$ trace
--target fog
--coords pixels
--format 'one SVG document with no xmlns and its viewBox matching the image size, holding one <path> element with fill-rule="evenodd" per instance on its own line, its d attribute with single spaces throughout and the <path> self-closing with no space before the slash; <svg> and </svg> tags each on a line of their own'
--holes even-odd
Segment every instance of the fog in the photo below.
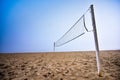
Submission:
<svg viewBox="0 0 120 80">
<path fill-rule="evenodd" d="M 118 0 L 70 0 L 5 0 L 0 2 L 0 8 L 1 12 L 0 17 L 1 17 L 0 24 L 0 52 L 49 52 L 53 51 L 53 43 L 59 39 L 65 32 L 69 30 L 72 25 L 78 20 L 89 7 L 92 3 L 94 6 L 96 23 L 99 45 L 100 50 L 115 50 L 120 49 L 120 33 L 119 35 L 120 29 L 120 8 L 119 10 L 120 5 L 120 1 Z M 86 33 L 82 36 L 60 47 L 56 47 L 56 51 L 82 51 L 95 50 L 94 38 L 92 32 L 88 32 L 90 33 Z"/>
</svg>

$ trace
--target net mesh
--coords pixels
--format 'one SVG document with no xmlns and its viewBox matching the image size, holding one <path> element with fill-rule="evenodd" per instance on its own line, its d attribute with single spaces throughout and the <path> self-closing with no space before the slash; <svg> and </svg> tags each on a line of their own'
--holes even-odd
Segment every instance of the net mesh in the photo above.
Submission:
<svg viewBox="0 0 120 80">
<path fill-rule="evenodd" d="M 87 13 L 91 10 L 88 9 L 78 20 L 65 34 L 57 41 L 54 43 L 54 47 L 58 47 L 63 45 L 77 38 L 82 35 L 86 32 L 88 32 L 88 28 L 87 30 L 85 19 L 86 21 L 86 13 Z"/>
</svg>

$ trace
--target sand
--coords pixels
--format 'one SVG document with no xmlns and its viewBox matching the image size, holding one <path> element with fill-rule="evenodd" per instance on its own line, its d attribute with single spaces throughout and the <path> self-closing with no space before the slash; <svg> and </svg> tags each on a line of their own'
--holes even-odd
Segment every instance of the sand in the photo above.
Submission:
<svg viewBox="0 0 120 80">
<path fill-rule="evenodd" d="M 118 51 L 102 51 L 100 52 L 101 66 L 102 72 L 102 76 L 98 76 L 97 73 L 96 61 L 95 52 L 90 51 L 86 52 L 59 52 L 33 53 L 27 53 L 5 54 L 0 53 L 0 80 L 120 80 L 120 50 L 116 50 Z"/>
</svg>

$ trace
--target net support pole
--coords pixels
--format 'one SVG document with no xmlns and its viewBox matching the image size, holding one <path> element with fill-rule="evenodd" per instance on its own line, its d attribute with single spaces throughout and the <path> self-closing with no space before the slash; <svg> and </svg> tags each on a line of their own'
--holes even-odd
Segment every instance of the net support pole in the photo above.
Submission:
<svg viewBox="0 0 120 80">
<path fill-rule="evenodd" d="M 55 51 L 55 43 L 54 41 L 53 48 L 54 53 Z"/>
<path fill-rule="evenodd" d="M 95 43 L 96 53 L 96 58 L 97 66 L 98 74 L 100 77 L 101 73 L 101 68 L 100 64 L 99 51 L 99 47 L 97 35 L 96 25 L 95 20 L 94 9 L 92 4 L 90 7 L 91 11 L 92 23 L 93 27 L 93 31 Z"/>
</svg>

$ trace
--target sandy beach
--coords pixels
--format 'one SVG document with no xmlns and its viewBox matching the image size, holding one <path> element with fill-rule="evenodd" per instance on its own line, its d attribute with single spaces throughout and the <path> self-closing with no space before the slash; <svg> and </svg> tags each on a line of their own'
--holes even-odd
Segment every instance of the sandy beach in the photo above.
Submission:
<svg viewBox="0 0 120 80">
<path fill-rule="evenodd" d="M 120 50 L 112 51 L 100 51 L 101 68 L 102 72 L 102 76 L 98 76 L 97 73 L 96 61 L 95 52 L 93 51 L 75 52 L 53 52 L 35 53 L 23 53 L 5 54 L 0 53 L 0 80 L 120 80 Z"/>
</svg>

